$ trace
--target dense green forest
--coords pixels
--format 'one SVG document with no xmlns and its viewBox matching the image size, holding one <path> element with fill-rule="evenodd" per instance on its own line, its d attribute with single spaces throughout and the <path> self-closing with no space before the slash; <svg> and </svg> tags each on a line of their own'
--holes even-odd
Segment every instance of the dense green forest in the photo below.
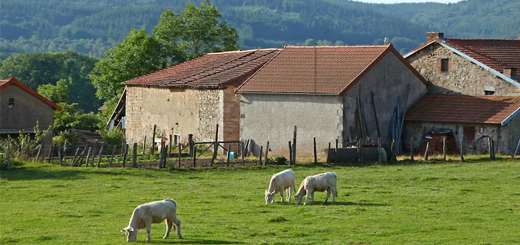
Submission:
<svg viewBox="0 0 520 245">
<path fill-rule="evenodd" d="M 453 4 L 428 3 L 398 4 L 371 4 L 346 0 L 213 0 L 214 5 L 222 12 L 224 20 L 237 29 L 240 37 L 240 44 L 243 49 L 264 47 L 280 47 L 286 44 L 322 44 L 380 44 L 386 36 L 403 53 L 424 42 L 425 31 L 442 31 L 452 37 L 511 38 L 520 35 L 520 2 L 515 0 L 468 0 Z M 2 0 L 0 10 L 0 60 L 13 53 L 52 52 L 72 50 L 96 57 L 102 57 L 103 53 L 127 36 L 131 29 L 144 29 L 149 33 L 157 23 L 160 15 L 167 7 L 178 13 L 189 0 Z M 196 4 L 200 4 L 201 0 L 192 0 Z"/>
</svg>

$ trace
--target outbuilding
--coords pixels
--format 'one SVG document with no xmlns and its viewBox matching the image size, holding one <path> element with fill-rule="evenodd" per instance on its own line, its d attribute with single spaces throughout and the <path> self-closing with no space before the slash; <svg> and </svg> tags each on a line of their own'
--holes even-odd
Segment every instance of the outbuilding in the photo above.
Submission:
<svg viewBox="0 0 520 245">
<path fill-rule="evenodd" d="M 392 139 L 392 118 L 398 103 L 403 110 L 413 104 L 426 94 L 426 80 L 389 44 L 368 46 L 287 46 L 240 86 L 236 93 L 240 95 L 240 138 L 244 140 L 251 139 L 259 145 L 266 145 L 269 140 L 270 156 L 282 155 L 288 156 L 288 142 L 293 139 L 295 126 L 297 126 L 297 156 L 311 156 L 313 152 L 314 138 L 316 138 L 319 153 L 323 153 L 330 143 L 334 146 L 336 138 L 340 147 L 359 138 L 376 140 L 380 138 L 384 146 L 390 146 Z"/>
</svg>

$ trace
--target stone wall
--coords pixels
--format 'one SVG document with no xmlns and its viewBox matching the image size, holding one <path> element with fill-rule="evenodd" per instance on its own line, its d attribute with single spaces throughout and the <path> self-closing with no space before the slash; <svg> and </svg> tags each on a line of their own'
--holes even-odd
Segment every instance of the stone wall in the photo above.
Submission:
<svg viewBox="0 0 520 245">
<path fill-rule="evenodd" d="M 371 93 L 374 92 L 374 101 L 376 109 L 380 133 L 383 145 L 389 146 L 392 140 L 390 129 L 391 118 L 396 106 L 397 97 L 400 96 L 401 100 L 401 106 L 404 105 L 404 98 L 407 85 L 411 84 L 407 107 L 408 108 L 415 103 L 426 94 L 427 89 L 425 84 L 404 64 L 400 60 L 396 55 L 390 52 L 375 66 L 355 85 L 346 93 L 344 100 L 344 106 L 345 110 L 344 115 L 345 130 L 344 135 L 345 141 L 349 141 L 359 136 L 360 130 L 358 126 L 356 113 L 357 107 L 356 97 L 359 97 L 362 103 L 368 130 L 368 137 L 374 140 L 378 138 L 376 121 L 372 104 Z"/>
<path fill-rule="evenodd" d="M 214 141 L 215 137 L 216 127 L 217 123 L 219 126 L 219 140 L 222 140 L 223 138 L 225 128 L 223 126 L 223 116 L 222 112 L 223 102 L 223 94 L 222 90 L 208 89 L 203 90 L 199 90 L 198 97 L 200 105 L 198 113 L 199 113 L 198 118 L 200 124 L 199 127 L 197 136 L 195 137 L 197 141 Z"/>
<path fill-rule="evenodd" d="M 495 95 L 504 96 L 520 96 L 520 89 L 514 85 L 498 77 L 492 73 L 464 58 L 454 53 L 450 50 L 438 44 L 432 44 L 411 56 L 406 59 L 413 65 L 425 79 L 433 84 L 427 89 L 430 94 L 462 94 L 480 96 L 485 95 L 485 90 L 495 90 Z M 441 59 L 449 59 L 449 69 L 445 72 L 441 71 L 440 64 Z"/>
<path fill-rule="evenodd" d="M 189 133 L 193 135 L 195 141 L 213 141 L 215 137 L 216 124 L 219 124 L 219 140 L 238 140 L 239 128 L 239 104 L 238 99 L 234 95 L 234 88 L 229 88 L 224 90 L 218 89 L 191 89 L 142 87 L 134 86 L 127 86 L 126 113 L 127 127 L 126 132 L 127 142 L 132 143 L 142 143 L 146 134 L 148 145 L 153 133 L 153 126 L 157 124 L 157 134 L 163 134 L 167 137 L 171 134 L 176 135 L 180 135 L 180 143 L 187 142 Z"/>
</svg>

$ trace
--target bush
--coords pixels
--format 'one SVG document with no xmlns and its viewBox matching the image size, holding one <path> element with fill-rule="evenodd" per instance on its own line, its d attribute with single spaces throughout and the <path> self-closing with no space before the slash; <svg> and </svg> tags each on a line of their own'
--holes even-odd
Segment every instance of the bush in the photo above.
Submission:
<svg viewBox="0 0 520 245">
<path fill-rule="evenodd" d="M 102 138 L 103 141 L 109 145 L 121 145 L 124 141 L 124 135 L 122 131 L 118 130 L 113 130 L 109 131 L 100 131 L 99 133 L 101 134 Z"/>
<path fill-rule="evenodd" d="M 55 145 L 59 145 L 63 146 L 65 144 L 65 140 L 67 140 L 68 144 L 72 145 L 73 146 L 77 146 L 77 145 L 79 141 L 78 136 L 68 131 L 61 131 L 63 132 L 59 132 L 58 135 L 53 137 L 53 144 Z"/>
</svg>

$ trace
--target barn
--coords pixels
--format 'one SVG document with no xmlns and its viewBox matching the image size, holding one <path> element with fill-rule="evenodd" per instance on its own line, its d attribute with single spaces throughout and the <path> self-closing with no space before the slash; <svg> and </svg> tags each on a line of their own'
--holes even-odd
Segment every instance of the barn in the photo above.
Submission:
<svg viewBox="0 0 520 245">
<path fill-rule="evenodd" d="M 205 141 L 214 140 L 217 123 L 219 127 L 219 138 L 228 141 L 235 141 L 239 139 L 239 122 L 240 110 L 239 101 L 234 92 L 237 87 L 277 53 L 279 49 L 263 49 L 257 50 L 236 51 L 213 53 L 146 75 L 124 82 L 125 90 L 108 123 L 114 128 L 120 127 L 124 132 L 128 143 L 143 143 L 147 135 L 149 143 L 155 126 L 157 138 L 166 138 L 171 134 L 175 143 L 184 143 L 188 141 L 188 136 L 192 133 L 194 141 Z"/>
<path fill-rule="evenodd" d="M 281 155 L 288 156 L 288 142 L 293 139 L 295 125 L 297 129 L 297 156 L 309 156 L 313 154 L 313 142 L 315 137 L 320 152 L 337 139 L 340 147 L 358 138 L 382 139 L 383 145 L 389 146 L 392 141 L 392 118 L 398 103 L 403 109 L 417 102 L 427 91 L 425 79 L 390 45 L 352 46 L 287 46 L 242 84 L 235 92 L 240 95 L 240 138 L 244 140 L 251 139 L 259 145 L 266 145 L 269 140 L 271 156 Z"/>
</svg>

